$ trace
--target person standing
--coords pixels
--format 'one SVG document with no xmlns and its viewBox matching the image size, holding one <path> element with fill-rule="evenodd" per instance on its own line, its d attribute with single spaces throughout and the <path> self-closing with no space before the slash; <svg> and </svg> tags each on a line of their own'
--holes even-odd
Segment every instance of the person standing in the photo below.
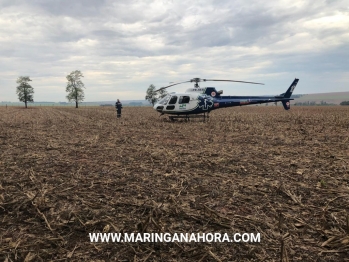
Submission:
<svg viewBox="0 0 349 262">
<path fill-rule="evenodd" d="M 122 103 L 121 103 L 119 99 L 118 98 L 116 104 L 115 102 L 115 107 L 117 111 L 117 118 L 120 118 L 121 116 Z"/>
</svg>

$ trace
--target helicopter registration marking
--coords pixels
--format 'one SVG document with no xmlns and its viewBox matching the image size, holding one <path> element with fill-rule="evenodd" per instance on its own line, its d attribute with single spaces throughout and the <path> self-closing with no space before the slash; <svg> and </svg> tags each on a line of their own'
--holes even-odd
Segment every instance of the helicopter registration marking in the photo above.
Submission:
<svg viewBox="0 0 349 262">
<path fill-rule="evenodd" d="M 197 91 L 205 91 L 205 89 L 203 88 L 192 88 L 194 89 L 190 89 L 188 90 L 194 92 Z"/>
</svg>

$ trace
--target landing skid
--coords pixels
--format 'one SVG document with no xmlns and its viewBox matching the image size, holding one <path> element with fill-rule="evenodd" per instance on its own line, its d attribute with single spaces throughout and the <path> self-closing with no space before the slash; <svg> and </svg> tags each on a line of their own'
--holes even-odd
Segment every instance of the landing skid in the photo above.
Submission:
<svg viewBox="0 0 349 262">
<path fill-rule="evenodd" d="M 209 115 L 205 113 L 202 115 L 181 115 L 173 116 L 169 116 L 169 119 L 172 121 L 174 121 L 178 119 L 186 119 L 184 120 L 189 121 L 191 119 L 197 118 L 201 118 L 205 121 L 207 119 L 209 119 Z"/>
</svg>

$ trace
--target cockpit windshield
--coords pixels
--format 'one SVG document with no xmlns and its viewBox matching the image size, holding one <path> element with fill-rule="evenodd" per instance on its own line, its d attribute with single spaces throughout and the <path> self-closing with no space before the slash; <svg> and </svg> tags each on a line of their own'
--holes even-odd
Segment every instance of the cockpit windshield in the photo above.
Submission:
<svg viewBox="0 0 349 262">
<path fill-rule="evenodd" d="M 159 101 L 158 104 L 166 105 L 169 100 L 171 96 L 169 95 L 166 96 Z"/>
</svg>

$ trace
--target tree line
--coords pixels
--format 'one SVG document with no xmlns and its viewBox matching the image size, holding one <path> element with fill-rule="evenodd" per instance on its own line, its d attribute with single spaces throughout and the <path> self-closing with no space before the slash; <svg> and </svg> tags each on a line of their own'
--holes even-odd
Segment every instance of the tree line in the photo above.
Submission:
<svg viewBox="0 0 349 262">
<path fill-rule="evenodd" d="M 69 102 L 75 101 L 75 107 L 78 108 L 78 104 L 84 100 L 84 92 L 83 88 L 86 88 L 81 80 L 83 76 L 80 70 L 75 70 L 65 77 L 68 80 L 66 88 L 66 92 L 68 93 L 66 97 Z M 34 88 L 28 83 L 32 81 L 29 76 L 19 76 L 16 82 L 18 84 L 16 92 L 18 96 L 19 101 L 25 103 L 25 108 L 27 108 L 27 102 L 34 102 L 33 96 L 34 94 Z"/>
<path fill-rule="evenodd" d="M 318 104 L 314 101 L 307 101 L 305 102 L 297 102 L 293 105 L 298 106 L 333 106 L 338 104 L 332 103 L 327 103 L 326 101 L 322 101 Z M 344 105 L 349 105 L 349 101 L 343 101 L 339 104 L 343 106 Z"/>
<path fill-rule="evenodd" d="M 84 100 L 84 92 L 83 88 L 86 88 L 81 80 L 83 74 L 78 70 L 74 70 L 70 74 L 66 76 L 67 81 L 66 92 L 68 93 L 66 97 L 69 102 L 75 101 L 75 107 L 78 108 L 78 104 Z M 32 81 L 29 76 L 19 76 L 16 82 L 18 84 L 16 93 L 17 93 L 19 101 L 25 103 L 25 108 L 27 108 L 27 102 L 35 102 L 33 97 L 34 93 L 34 88 L 28 83 Z M 166 96 L 169 93 L 163 89 L 159 91 L 156 91 L 156 88 L 152 83 L 148 88 L 146 92 L 145 100 L 150 101 L 148 102 L 154 106 L 156 102 Z"/>
</svg>

